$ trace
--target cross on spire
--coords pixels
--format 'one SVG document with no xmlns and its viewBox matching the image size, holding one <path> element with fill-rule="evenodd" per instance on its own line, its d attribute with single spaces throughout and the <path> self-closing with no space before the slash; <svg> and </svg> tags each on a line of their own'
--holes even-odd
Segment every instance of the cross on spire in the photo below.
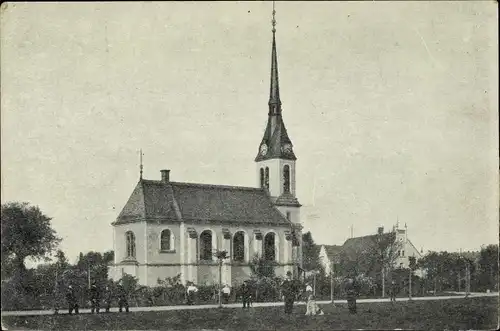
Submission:
<svg viewBox="0 0 500 331">
<path fill-rule="evenodd" d="M 142 148 L 140 150 L 140 177 L 141 181 L 143 177 L 143 157 L 142 159 L 143 155 Z"/>
</svg>

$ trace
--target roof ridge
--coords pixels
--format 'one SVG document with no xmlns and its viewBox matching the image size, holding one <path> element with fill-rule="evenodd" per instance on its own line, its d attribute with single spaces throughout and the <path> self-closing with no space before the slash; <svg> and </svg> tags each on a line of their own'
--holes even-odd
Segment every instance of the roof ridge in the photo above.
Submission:
<svg viewBox="0 0 500 331">
<path fill-rule="evenodd" d="M 265 190 L 261 188 L 255 187 L 242 186 L 232 185 L 207 184 L 203 183 L 199 183 L 179 182 L 171 181 L 166 184 L 170 184 L 176 186 L 189 186 L 209 188 L 228 189 L 247 190 L 252 191 L 256 191 L 265 192 Z M 151 180 L 144 179 L 142 180 L 144 183 L 151 184 L 165 184 L 160 180 Z"/>
<path fill-rule="evenodd" d="M 201 183 L 176 182 L 169 182 L 169 184 L 172 184 L 178 186 L 189 186 L 200 187 L 217 189 L 233 189 L 242 190 L 255 191 L 259 191 L 265 193 L 264 189 L 255 187 L 240 186 L 232 185 L 207 184 Z"/>
</svg>

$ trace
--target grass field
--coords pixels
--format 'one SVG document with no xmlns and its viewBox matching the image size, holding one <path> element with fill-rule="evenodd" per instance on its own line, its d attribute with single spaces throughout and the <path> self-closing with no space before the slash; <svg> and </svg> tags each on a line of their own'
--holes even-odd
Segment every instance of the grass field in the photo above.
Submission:
<svg viewBox="0 0 500 331">
<path fill-rule="evenodd" d="M 54 330 L 144 330 L 148 329 L 167 330 L 215 329 L 234 330 L 306 330 L 319 329 L 323 330 L 340 329 L 393 329 L 444 330 L 497 329 L 498 298 L 494 297 L 430 301 L 398 302 L 393 306 L 389 303 L 370 303 L 358 304 L 358 312 L 355 316 L 349 314 L 345 305 L 332 306 L 324 305 L 325 316 L 304 317 L 305 306 L 295 306 L 293 315 L 288 316 L 283 313 L 283 307 L 269 307 L 251 308 L 247 310 L 230 308 L 150 312 L 132 312 L 128 314 L 113 313 L 96 315 L 84 314 L 76 316 L 63 315 L 29 316 L 6 316 L 2 318 L 4 324 L 11 330 L 21 329 Z"/>
</svg>

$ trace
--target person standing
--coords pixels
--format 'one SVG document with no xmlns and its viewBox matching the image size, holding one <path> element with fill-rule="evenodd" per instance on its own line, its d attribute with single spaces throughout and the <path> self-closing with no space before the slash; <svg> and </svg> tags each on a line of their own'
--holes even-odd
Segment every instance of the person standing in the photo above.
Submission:
<svg viewBox="0 0 500 331">
<path fill-rule="evenodd" d="M 95 311 L 98 315 L 100 308 L 100 292 L 96 285 L 95 281 L 91 286 L 90 291 L 91 311 L 92 315 L 94 312 Z"/>
<path fill-rule="evenodd" d="M 292 274 L 289 270 L 286 275 L 286 278 L 283 282 L 281 288 L 282 288 L 282 292 L 285 305 L 285 313 L 287 314 L 291 314 L 293 310 L 293 306 L 295 298 L 297 293 L 296 294 L 295 284 L 291 278 L 292 278 Z"/>
<path fill-rule="evenodd" d="M 193 305 L 194 303 L 196 294 L 198 291 L 197 287 L 191 282 L 190 282 L 188 287 L 187 290 L 187 304 L 189 305 Z"/>
<path fill-rule="evenodd" d="M 251 293 L 251 289 L 246 280 L 245 280 L 242 285 L 241 290 L 240 290 L 242 298 L 243 308 L 248 308 L 250 307 Z"/>
<path fill-rule="evenodd" d="M 66 298 L 68 305 L 68 309 L 69 315 L 72 315 L 74 309 L 75 314 L 79 314 L 79 308 L 75 291 L 71 284 L 69 285 L 66 292 Z"/>
<path fill-rule="evenodd" d="M 118 304 L 119 308 L 119 312 L 122 312 L 122 309 L 125 308 L 125 312 L 128 313 L 129 311 L 128 296 L 122 284 L 118 284 L 117 289 Z"/>
<path fill-rule="evenodd" d="M 112 301 L 112 292 L 108 284 L 105 288 L 104 294 L 105 310 L 107 312 L 111 311 L 110 310 L 111 305 Z"/>
<path fill-rule="evenodd" d="M 224 305 L 229 303 L 229 301 L 231 290 L 230 288 L 226 283 L 222 290 L 223 298 Z"/>
<path fill-rule="evenodd" d="M 357 310 L 356 305 L 357 290 L 357 286 L 354 280 L 355 279 L 349 278 L 347 281 L 346 289 L 348 308 L 350 313 L 352 314 L 356 314 Z"/>
<path fill-rule="evenodd" d="M 391 291 L 390 295 L 390 299 L 391 303 L 394 303 L 396 300 L 396 285 L 394 280 L 391 281 L 391 286 L 390 291 Z"/>
</svg>

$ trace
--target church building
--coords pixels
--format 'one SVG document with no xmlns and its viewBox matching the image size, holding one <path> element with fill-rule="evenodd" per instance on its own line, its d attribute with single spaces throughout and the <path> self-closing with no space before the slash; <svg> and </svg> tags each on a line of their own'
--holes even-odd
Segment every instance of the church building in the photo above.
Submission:
<svg viewBox="0 0 500 331">
<path fill-rule="evenodd" d="M 256 187 L 229 186 L 176 182 L 168 170 L 161 170 L 161 180 L 142 179 L 142 168 L 140 178 L 128 201 L 113 224 L 114 264 L 109 267 L 109 276 L 116 281 L 126 273 L 138 278 L 140 284 L 150 286 L 156 285 L 158 279 L 180 275 L 182 283 L 209 284 L 218 283 L 218 262 L 214 253 L 223 250 L 229 253 L 230 258 L 224 261 L 222 269 L 222 282 L 228 284 L 237 284 L 250 277 L 250 261 L 257 255 L 276 264 L 275 276 L 283 276 L 290 270 L 297 278 L 302 262 L 300 204 L 296 196 L 296 157 L 283 120 L 279 86 L 275 21 L 273 12 L 270 90 L 268 106 L 268 122 L 254 161 L 256 166 Z"/>
</svg>

